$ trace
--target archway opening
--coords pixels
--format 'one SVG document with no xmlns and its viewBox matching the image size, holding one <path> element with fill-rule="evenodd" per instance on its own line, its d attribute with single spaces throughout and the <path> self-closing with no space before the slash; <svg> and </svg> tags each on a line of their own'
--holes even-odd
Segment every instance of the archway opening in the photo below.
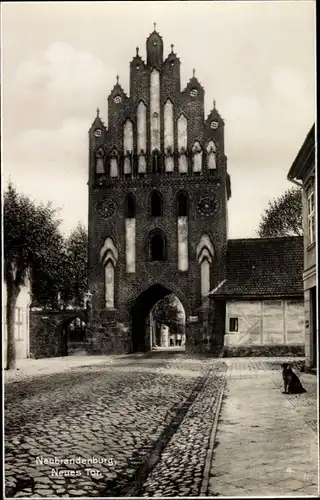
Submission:
<svg viewBox="0 0 320 500">
<path fill-rule="evenodd" d="M 62 355 L 65 356 L 77 355 L 86 354 L 87 336 L 87 324 L 82 317 L 77 316 L 71 318 L 64 322 L 62 326 Z"/>
<path fill-rule="evenodd" d="M 155 304 L 151 310 L 150 315 L 151 339 L 151 349 L 174 349 L 185 350 L 185 321 L 186 317 L 184 308 L 181 302 L 175 294 L 169 294 Z"/>
<path fill-rule="evenodd" d="M 142 352 L 165 349 L 182 351 L 185 350 L 186 331 L 185 326 L 186 313 L 184 307 L 178 297 L 172 293 L 169 289 L 159 284 L 152 286 L 142 293 L 136 300 L 131 310 L 131 323 L 132 347 L 134 352 Z"/>
</svg>

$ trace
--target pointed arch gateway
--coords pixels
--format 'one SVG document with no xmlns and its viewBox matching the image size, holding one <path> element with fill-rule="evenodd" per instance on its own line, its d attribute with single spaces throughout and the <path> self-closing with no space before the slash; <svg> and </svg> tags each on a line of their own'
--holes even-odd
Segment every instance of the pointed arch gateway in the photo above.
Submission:
<svg viewBox="0 0 320 500">
<path fill-rule="evenodd" d="M 144 287 L 136 297 L 131 302 L 130 318 L 131 328 L 132 352 L 144 352 L 152 349 L 152 339 L 153 335 L 151 321 L 151 312 L 154 306 L 161 300 L 167 296 L 173 294 L 178 298 L 183 307 L 186 317 L 190 314 L 188 301 L 181 292 L 175 286 L 170 283 L 164 283 L 161 281 L 157 282 L 153 282 L 148 286 Z"/>
</svg>

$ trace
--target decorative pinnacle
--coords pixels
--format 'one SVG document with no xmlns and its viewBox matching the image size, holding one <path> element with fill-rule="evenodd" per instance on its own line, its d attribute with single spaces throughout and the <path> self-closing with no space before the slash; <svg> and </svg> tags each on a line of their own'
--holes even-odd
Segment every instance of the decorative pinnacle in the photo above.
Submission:
<svg viewBox="0 0 320 500">
<path fill-rule="evenodd" d="M 136 55 L 139 55 L 139 47 L 136 47 Z"/>
<path fill-rule="evenodd" d="M 118 74 L 116 75 L 117 85 L 119 82 L 119 75 Z"/>
<path fill-rule="evenodd" d="M 98 106 L 96 111 L 97 113 L 97 117 L 99 117 L 99 113 L 100 113 L 99 107 Z"/>
<path fill-rule="evenodd" d="M 195 77 L 195 68 L 193 68 L 193 77 Z"/>
<path fill-rule="evenodd" d="M 171 51 L 173 54 L 174 45 L 175 44 L 171 44 Z"/>
<path fill-rule="evenodd" d="M 213 103 L 213 109 L 216 109 L 216 101 L 214 98 Z"/>
<path fill-rule="evenodd" d="M 154 31 L 156 31 L 156 23 L 154 21 Z"/>
</svg>

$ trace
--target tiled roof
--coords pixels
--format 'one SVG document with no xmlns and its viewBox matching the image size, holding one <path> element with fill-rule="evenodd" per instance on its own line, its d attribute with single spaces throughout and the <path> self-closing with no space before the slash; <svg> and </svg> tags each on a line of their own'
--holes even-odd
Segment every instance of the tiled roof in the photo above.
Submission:
<svg viewBox="0 0 320 500">
<path fill-rule="evenodd" d="M 239 298 L 265 296 L 303 296 L 303 290 L 303 237 L 295 237 L 264 238 L 248 239 L 237 239 L 228 241 L 226 265 L 226 280 L 209 294 L 214 298 L 233 296 Z"/>
</svg>

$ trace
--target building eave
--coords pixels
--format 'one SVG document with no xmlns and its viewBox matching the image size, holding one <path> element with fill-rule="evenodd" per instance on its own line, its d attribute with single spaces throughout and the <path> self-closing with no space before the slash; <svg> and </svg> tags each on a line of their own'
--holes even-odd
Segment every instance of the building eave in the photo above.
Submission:
<svg viewBox="0 0 320 500">
<path fill-rule="evenodd" d="M 315 152 L 315 124 L 313 124 L 302 145 L 287 175 L 288 180 L 292 181 L 297 180 L 301 180 L 306 167 L 310 166 L 314 160 Z"/>
<path fill-rule="evenodd" d="M 270 294 L 220 294 L 218 293 L 210 296 L 211 299 L 222 300 L 237 300 L 241 301 L 250 300 L 256 300 L 289 299 L 287 300 L 300 298 L 303 299 L 304 295 L 303 291 L 300 293 L 292 293 Z"/>
</svg>

